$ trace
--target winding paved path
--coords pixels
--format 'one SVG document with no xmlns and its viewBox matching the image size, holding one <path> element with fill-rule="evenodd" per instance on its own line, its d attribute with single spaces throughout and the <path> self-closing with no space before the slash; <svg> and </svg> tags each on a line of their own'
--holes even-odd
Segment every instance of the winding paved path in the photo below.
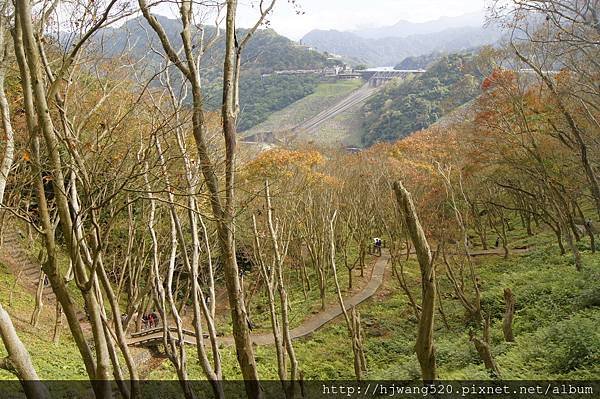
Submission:
<svg viewBox="0 0 600 399">
<path fill-rule="evenodd" d="M 348 298 L 344 298 L 344 302 L 346 309 L 356 306 L 374 295 L 383 282 L 385 268 L 389 261 L 389 254 L 385 250 L 382 255 L 375 264 L 369 282 L 362 290 Z M 311 316 L 307 319 L 299 326 L 290 331 L 292 339 L 296 339 L 307 336 L 326 324 L 332 321 L 343 313 L 341 308 L 338 302 L 328 305 L 325 310 Z M 157 328 L 156 330 L 133 334 L 133 336 L 127 341 L 130 346 L 141 345 L 158 342 L 162 342 L 163 333 L 161 328 Z M 251 334 L 254 345 L 270 345 L 274 343 L 274 339 L 272 333 L 262 333 L 258 334 Z M 497 249 L 470 251 L 471 257 L 488 256 L 501 256 L 505 253 L 500 247 Z M 196 344 L 194 333 L 189 331 L 184 331 L 184 339 L 185 343 L 192 345 Z M 233 345 L 234 341 L 232 336 L 228 336 L 219 338 L 219 344 L 229 345 Z M 523 254 L 528 252 L 529 248 L 510 249 L 510 254 Z"/>
<path fill-rule="evenodd" d="M 362 290 L 348 298 L 344 298 L 344 304 L 347 310 L 361 303 L 375 294 L 377 290 L 382 284 L 386 266 L 389 260 L 389 254 L 385 251 L 375 264 L 372 271 L 371 277 L 368 283 Z M 343 313 L 341 308 L 338 302 L 328 305 L 325 310 L 311 316 L 307 319 L 299 326 L 290 331 L 292 339 L 297 339 L 309 335 L 321 327 L 339 316 Z M 142 336 L 131 338 L 128 342 L 129 345 L 140 345 L 155 341 L 156 342 L 162 342 L 162 329 L 153 333 L 149 333 Z M 273 333 L 262 333 L 258 334 L 251 334 L 254 345 L 270 345 L 274 343 Z M 226 345 L 233 345 L 234 341 L 232 336 L 219 338 L 219 343 Z M 192 345 L 196 344 L 193 334 L 185 334 L 185 342 Z"/>
</svg>

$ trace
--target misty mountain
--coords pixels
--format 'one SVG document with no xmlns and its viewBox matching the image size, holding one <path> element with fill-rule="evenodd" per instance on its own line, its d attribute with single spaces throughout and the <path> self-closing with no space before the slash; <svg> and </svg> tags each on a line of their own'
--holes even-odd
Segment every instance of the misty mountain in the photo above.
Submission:
<svg viewBox="0 0 600 399">
<path fill-rule="evenodd" d="M 478 47 L 483 45 L 496 43 L 502 36 L 501 31 L 494 27 L 468 27 L 449 28 L 438 32 L 400 37 L 394 37 L 390 36 L 377 39 L 370 39 L 362 37 L 355 33 L 330 30 L 312 30 L 301 41 L 321 51 L 325 51 L 350 58 L 359 63 L 364 63 L 371 66 L 383 66 L 396 65 L 405 58 L 411 56 L 418 56 L 435 52 L 449 53 L 462 51 Z"/>
<path fill-rule="evenodd" d="M 474 12 L 455 17 L 442 17 L 438 19 L 421 23 L 414 23 L 409 21 L 401 20 L 391 26 L 369 28 L 359 29 L 351 32 L 361 37 L 369 39 L 380 39 L 390 37 L 405 37 L 415 35 L 431 34 L 452 28 L 473 27 L 482 27 L 485 21 L 485 12 Z"/>
</svg>

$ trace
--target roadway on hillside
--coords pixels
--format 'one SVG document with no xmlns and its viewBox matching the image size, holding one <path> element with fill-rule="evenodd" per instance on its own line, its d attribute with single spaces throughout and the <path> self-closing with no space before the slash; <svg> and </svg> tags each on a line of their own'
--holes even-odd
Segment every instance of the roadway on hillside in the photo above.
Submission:
<svg viewBox="0 0 600 399">
<path fill-rule="evenodd" d="M 318 114 L 295 127 L 293 130 L 295 137 L 302 134 L 314 134 L 321 125 L 334 117 L 356 105 L 365 101 L 377 92 L 378 88 L 369 86 L 369 84 L 365 84 L 358 89 L 354 91 L 334 105 L 324 110 Z"/>
</svg>

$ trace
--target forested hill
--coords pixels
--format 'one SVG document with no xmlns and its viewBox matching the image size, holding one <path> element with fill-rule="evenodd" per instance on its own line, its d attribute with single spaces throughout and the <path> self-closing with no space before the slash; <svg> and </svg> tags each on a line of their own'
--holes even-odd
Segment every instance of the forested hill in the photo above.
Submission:
<svg viewBox="0 0 600 399">
<path fill-rule="evenodd" d="M 246 70 L 259 70 L 266 73 L 282 69 L 309 69 L 322 67 L 326 65 L 327 59 L 323 54 L 300 45 L 278 34 L 273 29 L 259 29 L 248 43 L 243 52 L 242 61 Z M 130 20 L 118 28 L 107 28 L 101 34 L 102 50 L 105 54 L 114 56 L 123 53 L 131 55 L 137 58 L 145 57 L 146 61 L 157 63 L 161 61 L 161 57 L 154 53 L 149 51 L 151 45 L 156 50 L 160 45 L 159 39 L 142 16 Z M 224 33 L 221 29 L 219 37 L 202 58 L 201 65 L 207 68 L 215 68 L 221 66 L 225 41 Z M 174 48 L 178 49 L 181 45 L 181 25 L 180 21 L 157 15 L 158 20 L 164 27 L 168 37 Z M 203 31 L 205 44 L 209 42 L 215 34 L 215 26 L 204 26 Z M 242 39 L 247 31 L 246 29 L 237 29 L 236 33 L 238 40 Z M 195 41 L 199 43 L 201 31 L 197 30 Z"/>
<path fill-rule="evenodd" d="M 406 70 L 427 69 L 434 63 L 444 56 L 444 53 L 440 52 L 435 52 L 419 56 L 411 56 L 404 59 L 393 68 L 399 70 Z"/>
<path fill-rule="evenodd" d="M 315 78 L 310 76 L 279 76 L 273 75 L 263 78 L 262 74 L 269 74 L 276 70 L 317 69 L 325 68 L 329 62 L 326 56 L 314 50 L 301 46 L 269 29 L 260 29 L 254 35 L 247 45 L 243 53 L 240 98 L 242 112 L 239 124 L 239 130 L 245 130 L 266 119 L 268 115 L 313 92 L 316 84 Z M 164 60 L 150 48 L 160 48 L 160 41 L 143 17 L 139 17 L 128 21 L 120 27 L 105 29 L 97 42 L 98 50 L 112 57 L 121 55 L 138 60 L 143 60 L 147 75 L 152 75 L 162 68 Z M 220 102 L 221 90 L 221 70 L 223 63 L 224 36 L 222 32 L 203 57 L 201 63 L 203 70 L 204 89 L 207 105 L 216 108 Z M 181 25 L 179 21 L 160 16 L 156 17 L 164 27 L 174 48 L 180 48 L 181 44 Z M 209 42 L 215 33 L 215 26 L 204 26 L 205 42 Z M 246 29 L 237 29 L 237 36 L 239 40 L 246 34 Z M 198 39 L 201 32 L 197 31 Z"/>
<path fill-rule="evenodd" d="M 436 62 L 423 74 L 412 79 L 391 83 L 368 101 L 364 106 L 365 118 L 363 144 L 368 145 L 383 141 L 393 141 L 425 128 L 437 121 L 440 117 L 477 96 L 480 91 L 480 84 L 482 77 L 474 67 L 474 56 L 469 54 L 455 54 L 444 56 Z"/>
</svg>

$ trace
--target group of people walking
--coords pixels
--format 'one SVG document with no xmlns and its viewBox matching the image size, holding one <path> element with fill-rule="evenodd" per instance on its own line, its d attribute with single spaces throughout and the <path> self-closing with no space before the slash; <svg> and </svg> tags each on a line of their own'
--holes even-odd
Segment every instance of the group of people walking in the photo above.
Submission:
<svg viewBox="0 0 600 399">
<path fill-rule="evenodd" d="M 159 317 L 157 313 L 153 311 L 154 312 L 152 312 L 148 314 L 144 314 L 142 317 L 142 327 L 144 330 L 147 329 L 158 327 L 159 323 Z"/>
</svg>

